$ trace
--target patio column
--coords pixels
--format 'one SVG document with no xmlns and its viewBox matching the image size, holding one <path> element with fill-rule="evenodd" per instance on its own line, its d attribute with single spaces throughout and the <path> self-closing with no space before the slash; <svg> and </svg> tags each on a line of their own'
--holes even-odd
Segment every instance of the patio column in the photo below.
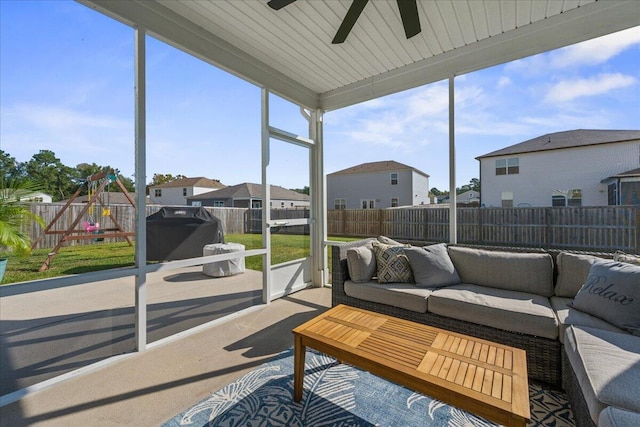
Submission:
<svg viewBox="0 0 640 427">
<path fill-rule="evenodd" d="M 135 230 L 136 234 L 135 245 L 135 332 L 136 350 L 141 351 L 146 350 L 147 342 L 147 298 L 146 275 L 146 190 L 145 186 L 146 180 L 146 47 L 145 42 L 146 32 L 144 27 L 136 26 L 135 31 L 134 75 L 135 95 L 135 175 L 136 207 Z"/>
<path fill-rule="evenodd" d="M 455 146 L 455 122 L 454 117 L 455 107 L 454 84 L 454 76 L 450 76 L 449 81 L 449 188 L 450 192 L 449 203 L 449 214 L 450 218 L 449 225 L 449 243 L 453 244 L 457 244 L 457 215 L 456 204 L 457 200 L 456 193 L 456 169 Z"/>
<path fill-rule="evenodd" d="M 325 242 L 327 240 L 326 219 L 326 181 L 324 175 L 323 126 L 323 111 L 319 109 L 311 112 L 309 123 L 309 137 L 316 142 L 314 146 L 311 150 L 311 179 L 310 183 L 311 217 L 313 221 L 311 225 L 312 279 L 314 286 L 318 287 L 322 287 L 327 284 L 327 256 Z"/>
<path fill-rule="evenodd" d="M 267 168 L 270 159 L 269 148 L 270 141 L 269 122 L 269 92 L 266 88 L 262 88 L 261 93 L 261 128 L 262 150 L 262 185 L 263 193 L 262 216 L 262 245 L 266 252 L 263 256 L 263 286 L 262 301 L 266 304 L 270 303 L 271 297 L 271 244 L 269 223 L 270 219 L 270 191 L 267 179 Z"/>
</svg>

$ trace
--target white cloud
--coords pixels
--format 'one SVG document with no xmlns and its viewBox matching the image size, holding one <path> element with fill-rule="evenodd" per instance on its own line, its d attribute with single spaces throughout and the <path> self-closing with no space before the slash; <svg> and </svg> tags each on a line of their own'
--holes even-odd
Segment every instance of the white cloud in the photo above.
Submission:
<svg viewBox="0 0 640 427">
<path fill-rule="evenodd" d="M 595 77 L 560 81 L 550 88 L 545 97 L 545 101 L 550 102 L 563 102 L 570 101 L 579 97 L 592 96 L 604 94 L 612 90 L 624 88 L 632 85 L 636 83 L 636 79 L 634 77 L 618 73 L 612 74 L 601 74 Z"/>
<path fill-rule="evenodd" d="M 498 88 L 502 89 L 502 88 L 510 86 L 512 83 L 512 79 L 506 76 L 503 76 L 499 78 L 497 85 Z"/>
<path fill-rule="evenodd" d="M 549 62 L 553 68 L 563 68 L 572 66 L 587 65 L 595 65 L 603 63 L 627 49 L 640 44 L 640 27 L 633 28 L 590 40 L 560 49 L 549 54 Z"/>
<path fill-rule="evenodd" d="M 538 76 L 546 74 L 550 70 L 555 70 L 586 65 L 592 66 L 604 63 L 624 51 L 640 44 L 640 27 L 635 27 L 630 29 L 589 40 L 549 52 L 543 53 L 507 63 L 504 67 L 505 73 L 516 73 L 521 76 Z"/>
</svg>

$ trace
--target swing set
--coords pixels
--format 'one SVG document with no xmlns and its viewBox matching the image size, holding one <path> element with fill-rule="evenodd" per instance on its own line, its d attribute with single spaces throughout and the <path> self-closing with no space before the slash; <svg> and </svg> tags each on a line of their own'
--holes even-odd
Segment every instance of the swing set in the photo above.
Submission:
<svg viewBox="0 0 640 427">
<path fill-rule="evenodd" d="M 41 272 L 47 270 L 56 254 L 65 242 L 77 240 L 87 240 L 92 239 L 96 242 L 102 241 L 106 238 L 124 238 L 131 247 L 132 243 L 130 239 L 136 233 L 125 231 L 112 213 L 109 203 L 109 190 L 111 183 L 115 183 L 135 210 L 135 202 L 119 179 L 113 169 L 107 169 L 90 176 L 80 186 L 74 194 L 48 225 L 40 236 L 32 245 L 33 250 L 46 235 L 56 235 L 61 236 L 58 242 L 40 268 Z M 87 202 L 81 211 L 74 219 L 68 229 L 62 230 L 53 230 L 52 228 L 79 195 L 86 185 L 88 189 L 88 197 Z M 115 227 L 107 228 L 101 227 L 101 221 L 109 217 Z M 103 197 L 103 192 L 107 187 L 106 201 Z M 98 211 L 102 215 L 97 215 Z M 82 228 L 77 228 L 80 224 Z"/>
</svg>

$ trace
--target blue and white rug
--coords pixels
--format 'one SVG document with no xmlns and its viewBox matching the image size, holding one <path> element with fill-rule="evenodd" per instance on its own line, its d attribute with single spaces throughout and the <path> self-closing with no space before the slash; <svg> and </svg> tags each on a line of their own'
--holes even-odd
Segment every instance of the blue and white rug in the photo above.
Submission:
<svg viewBox="0 0 640 427">
<path fill-rule="evenodd" d="M 496 426 L 496 424 L 446 404 L 392 383 L 346 364 L 339 364 L 335 359 L 307 348 L 303 398 L 300 403 L 293 402 L 293 349 L 281 353 L 271 361 L 250 372 L 164 424 L 165 427 L 186 426 L 281 426 L 285 427 L 344 426 L 396 426 L 417 427 L 421 426 L 480 427 Z M 537 385 L 530 383 L 531 421 L 528 426 L 573 427 L 574 423 L 572 414 L 565 396 L 562 392 L 544 389 Z"/>
</svg>

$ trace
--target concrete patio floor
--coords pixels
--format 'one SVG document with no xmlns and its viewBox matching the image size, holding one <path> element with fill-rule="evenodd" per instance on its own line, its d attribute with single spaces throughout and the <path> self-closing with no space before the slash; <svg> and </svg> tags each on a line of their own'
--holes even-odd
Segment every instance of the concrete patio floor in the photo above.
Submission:
<svg viewBox="0 0 640 427">
<path fill-rule="evenodd" d="M 15 426 L 68 426 L 159 425 L 270 358 L 293 345 L 291 329 L 330 307 L 331 292 L 329 288 L 303 290 L 265 305 L 259 305 L 261 273 L 251 272 L 256 274 L 258 289 L 241 289 L 238 282 L 248 282 L 249 275 L 237 282 L 216 286 L 222 295 L 227 295 L 227 302 L 213 311 L 226 314 L 244 309 L 248 300 L 253 307 L 248 313 L 191 335 L 160 345 L 141 353 L 133 353 L 114 363 L 36 392 L 16 402 L 0 408 L 0 425 Z M 192 301 L 182 306 L 188 308 L 178 313 L 159 315 L 167 329 L 174 318 L 183 331 L 186 319 L 195 314 Z M 180 298 L 170 292 L 171 286 L 158 286 L 157 299 L 153 303 L 150 290 L 149 304 L 161 304 L 161 295 L 180 305 Z M 177 279 L 183 285 L 201 281 L 199 271 L 181 271 Z M 4 325 L 1 333 L 6 334 L 17 329 L 17 323 Z M 13 306 L 11 313 L 2 313 L 2 319 L 15 317 L 18 310 Z M 232 291 L 245 293 L 242 302 L 234 298 Z M 167 279 L 176 279 L 173 272 L 164 276 L 163 282 L 174 283 Z M 192 289 L 187 300 L 202 298 Z M 101 298 L 97 294 L 92 300 L 99 307 Z M 95 311 L 97 307 L 89 307 L 86 311 Z M 149 327 L 154 323 L 150 313 Z M 46 314 L 37 319 L 48 319 Z M 161 305 L 157 313 L 164 312 Z"/>
</svg>

